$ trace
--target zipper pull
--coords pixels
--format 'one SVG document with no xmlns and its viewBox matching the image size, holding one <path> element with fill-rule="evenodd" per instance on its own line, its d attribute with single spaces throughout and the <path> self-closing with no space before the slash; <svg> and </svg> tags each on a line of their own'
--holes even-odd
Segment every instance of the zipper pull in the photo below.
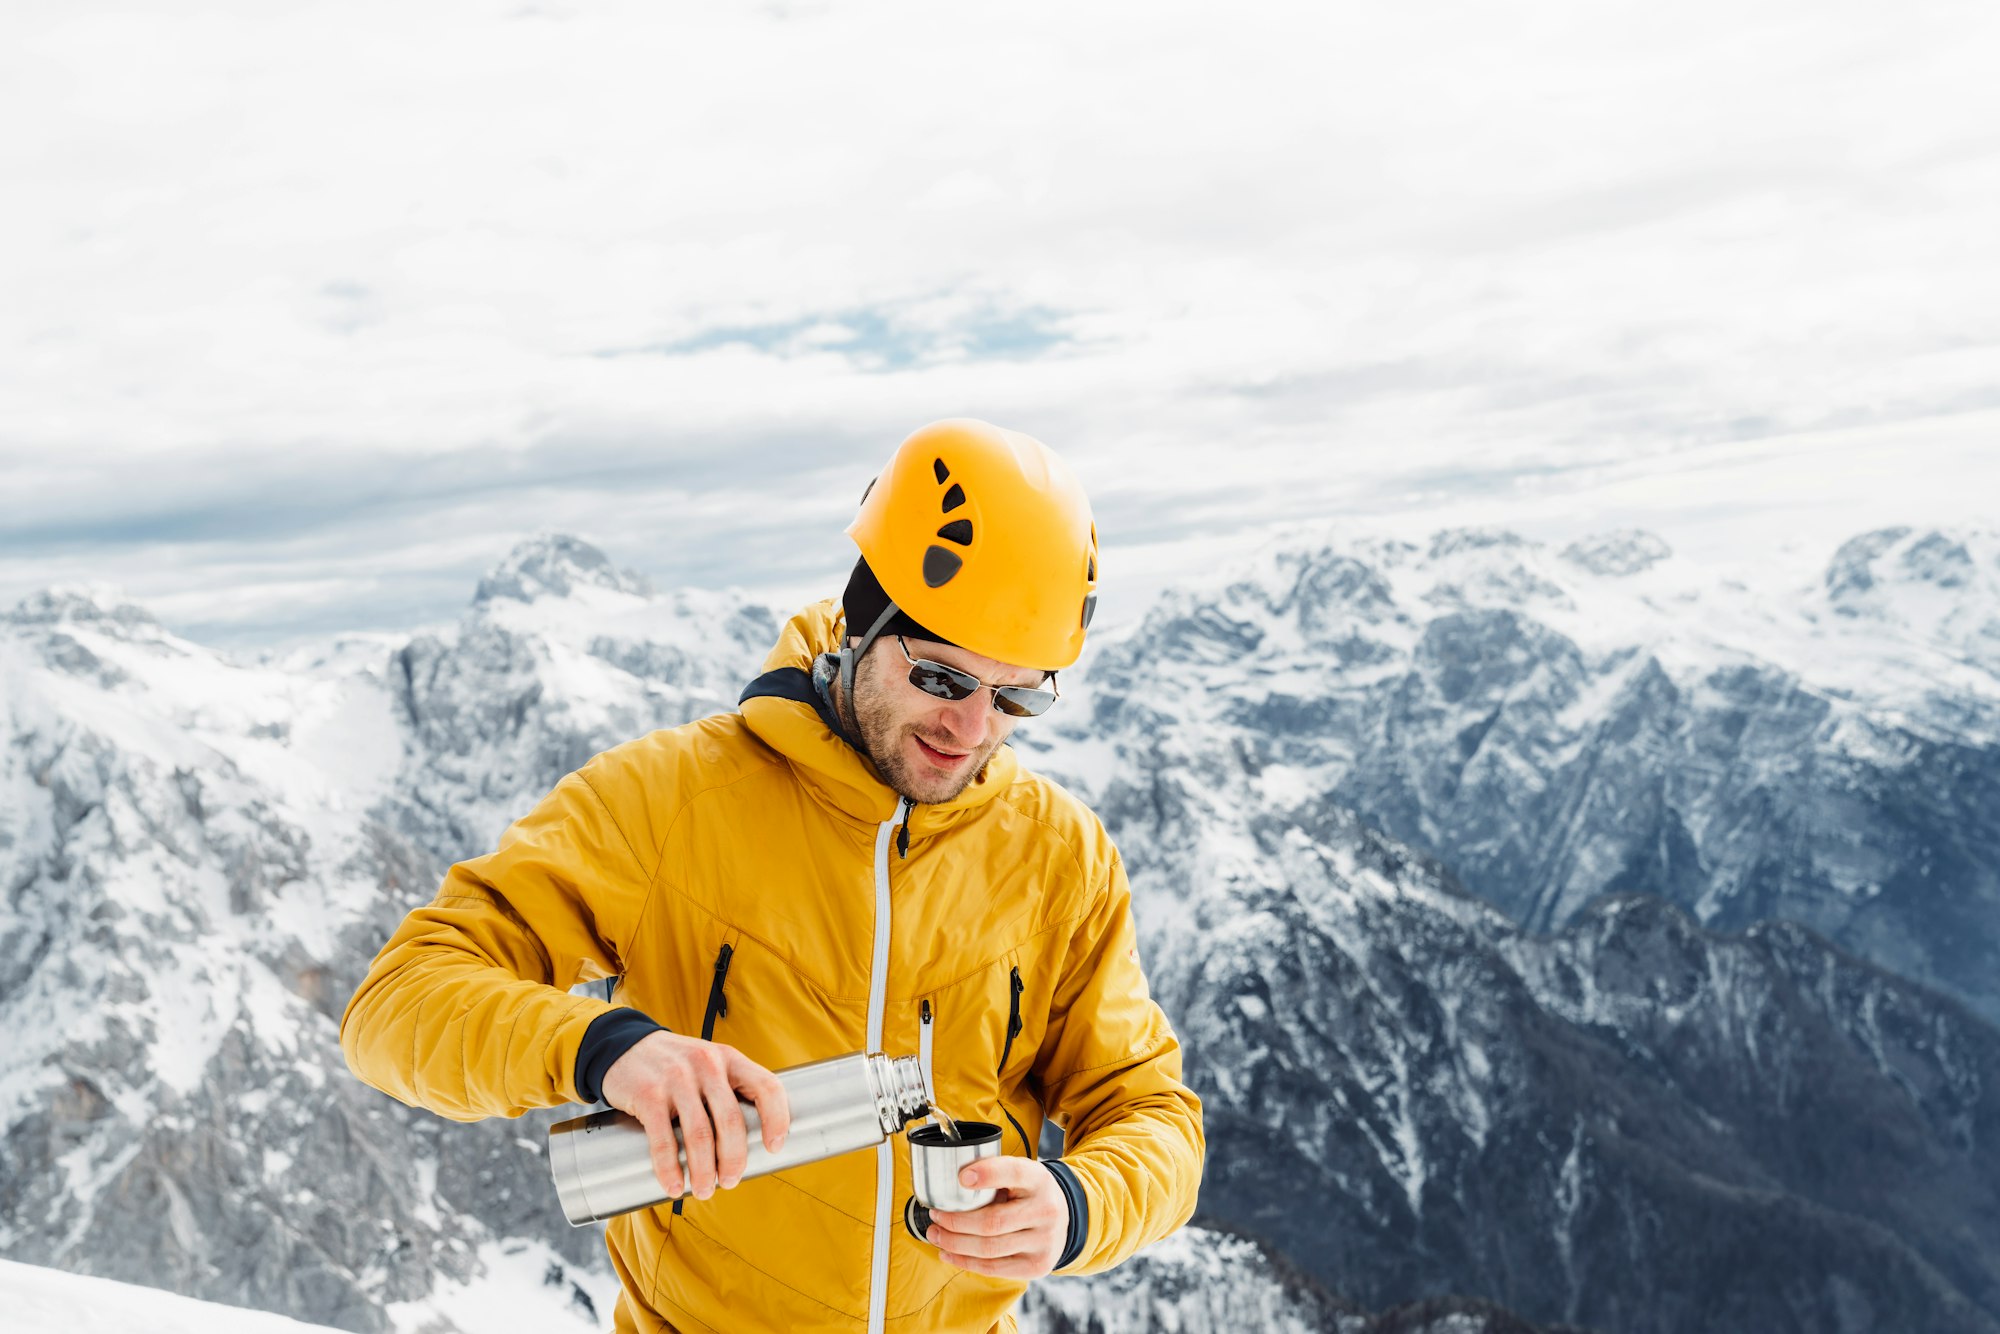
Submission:
<svg viewBox="0 0 2000 1334">
<path fill-rule="evenodd" d="M 714 966 L 714 973 L 708 1007 L 710 1017 L 704 1027 L 712 1031 L 713 1019 L 727 1016 L 727 1006 L 725 984 L 733 949 L 731 945 L 725 943 L 721 948 Z"/>
<path fill-rule="evenodd" d="M 900 858 L 907 859 L 910 833 L 909 828 L 914 806 L 906 797 L 901 805 L 902 823 L 899 828 L 896 842 Z"/>
<path fill-rule="evenodd" d="M 1008 1036 L 1010 1040 L 1021 1032 L 1024 1026 L 1020 1011 L 1020 1000 L 1025 988 L 1017 965 L 1010 970 L 1010 980 L 1011 992 Z"/>
</svg>

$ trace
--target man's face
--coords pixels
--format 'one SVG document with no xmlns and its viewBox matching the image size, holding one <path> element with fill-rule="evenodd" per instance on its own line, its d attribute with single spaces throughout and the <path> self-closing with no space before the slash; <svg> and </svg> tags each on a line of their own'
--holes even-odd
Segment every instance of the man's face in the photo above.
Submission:
<svg viewBox="0 0 2000 1334">
<path fill-rule="evenodd" d="M 852 713 L 865 751 L 891 789 L 914 802 L 932 805 L 952 800 L 970 783 L 1013 729 L 1016 719 L 994 709 L 992 690 L 983 687 L 962 701 L 949 701 L 926 693 L 909 682 L 909 661 L 893 636 L 882 636 L 856 667 Z M 1008 664 L 952 646 L 906 637 L 909 656 L 934 660 L 996 685 L 1040 685 L 1046 674 Z"/>
</svg>

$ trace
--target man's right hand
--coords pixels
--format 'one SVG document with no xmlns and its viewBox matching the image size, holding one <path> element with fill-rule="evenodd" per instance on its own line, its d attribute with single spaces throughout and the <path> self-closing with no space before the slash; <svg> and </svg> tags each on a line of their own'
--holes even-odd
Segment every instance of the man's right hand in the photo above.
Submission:
<svg viewBox="0 0 2000 1334">
<path fill-rule="evenodd" d="M 638 1118 L 648 1135 L 654 1169 L 663 1187 L 675 1197 L 690 1189 L 697 1199 L 708 1199 L 718 1184 L 728 1189 L 741 1181 L 747 1155 L 747 1129 L 738 1094 L 757 1108 L 765 1149 L 776 1153 L 789 1132 L 790 1114 L 785 1090 L 775 1075 L 728 1046 L 656 1030 L 628 1049 L 611 1067 L 600 1083 L 605 1102 Z M 689 1180 L 684 1183 L 672 1126 L 678 1121 L 685 1148 Z"/>
</svg>

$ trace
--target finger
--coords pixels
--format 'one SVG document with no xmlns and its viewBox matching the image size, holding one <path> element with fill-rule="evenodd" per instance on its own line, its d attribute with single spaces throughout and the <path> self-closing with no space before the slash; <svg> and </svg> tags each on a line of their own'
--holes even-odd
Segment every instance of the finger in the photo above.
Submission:
<svg viewBox="0 0 2000 1334">
<path fill-rule="evenodd" d="M 747 1150 L 747 1133 L 741 1106 L 719 1067 L 702 1078 L 702 1091 L 716 1135 L 716 1167 L 720 1185 L 727 1189 L 739 1183 L 744 1170 Z"/>
<path fill-rule="evenodd" d="M 717 1178 L 715 1159 L 715 1135 L 707 1109 L 697 1089 L 688 1089 L 675 1099 L 675 1110 L 680 1126 L 687 1162 L 688 1187 L 697 1199 L 705 1200 L 713 1193 Z"/>
<path fill-rule="evenodd" d="M 930 1210 L 931 1218 L 951 1231 L 975 1235 L 997 1236 L 1023 1230 L 1054 1216 L 1054 1211 L 1037 1199 L 1021 1198 L 994 1202 L 977 1209 L 961 1211 Z"/>
<path fill-rule="evenodd" d="M 1042 1277 L 1053 1271 L 1052 1262 L 1019 1255 L 1003 1259 L 988 1259 L 953 1255 L 946 1252 L 939 1253 L 947 1263 L 971 1272 L 995 1277 L 1030 1280 Z"/>
<path fill-rule="evenodd" d="M 673 1133 L 674 1128 L 670 1110 L 663 1107 L 642 1120 L 647 1135 L 653 1168 L 657 1178 L 670 1197 L 679 1197 L 685 1189 L 679 1158 L 679 1148 Z"/>
<path fill-rule="evenodd" d="M 738 1053 L 732 1052 L 729 1061 L 729 1076 L 732 1086 L 757 1108 L 765 1149 L 775 1153 L 781 1148 L 789 1132 L 791 1119 L 788 1097 L 784 1086 L 774 1074 Z"/>
<path fill-rule="evenodd" d="M 1039 1232 L 1019 1231 L 997 1236 L 985 1236 L 959 1232 L 933 1224 L 926 1237 L 942 1251 L 961 1257 L 995 1259 L 1031 1253 L 1041 1248 L 1042 1238 Z"/>
<path fill-rule="evenodd" d="M 662 1116 L 660 1124 L 665 1130 L 657 1130 L 646 1125 L 646 1146 L 652 1150 L 652 1173 L 660 1179 L 660 1187 L 672 1199 L 686 1188 L 680 1179 L 680 1144 L 674 1143 L 674 1122 Z"/>
</svg>

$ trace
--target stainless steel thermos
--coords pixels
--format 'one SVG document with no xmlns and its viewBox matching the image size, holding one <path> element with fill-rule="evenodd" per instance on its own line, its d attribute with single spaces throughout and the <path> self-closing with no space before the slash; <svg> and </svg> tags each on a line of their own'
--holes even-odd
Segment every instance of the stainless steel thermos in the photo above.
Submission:
<svg viewBox="0 0 2000 1334">
<path fill-rule="evenodd" d="M 896 1057 L 858 1052 L 775 1072 L 786 1090 L 792 1121 L 782 1148 L 774 1154 L 764 1148 L 757 1109 L 742 1103 L 747 1135 L 746 1178 L 783 1170 L 880 1143 L 912 1121 L 928 1116 L 932 1100 L 918 1056 Z M 554 1124 L 548 1131 L 549 1164 L 565 1214 L 572 1225 L 581 1225 L 673 1199 L 657 1179 L 643 1125 L 624 1111 L 606 1110 Z M 680 1151 L 681 1169 L 687 1171 L 684 1144 Z"/>
</svg>

